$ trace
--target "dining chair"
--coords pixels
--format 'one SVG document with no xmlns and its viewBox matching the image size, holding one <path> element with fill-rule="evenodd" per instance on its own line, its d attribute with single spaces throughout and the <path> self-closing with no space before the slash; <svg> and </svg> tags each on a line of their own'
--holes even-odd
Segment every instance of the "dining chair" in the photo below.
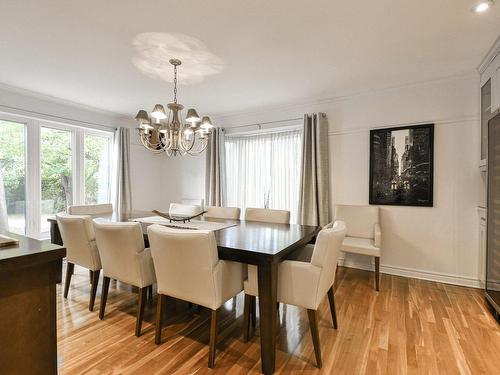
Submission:
<svg viewBox="0 0 500 375">
<path fill-rule="evenodd" d="M 245 213 L 245 220 L 250 221 L 264 222 L 268 223 L 289 224 L 290 222 L 290 211 L 284 210 L 269 209 L 257 208 L 246 208 Z"/>
<path fill-rule="evenodd" d="M 68 213 L 74 215 L 84 215 L 99 216 L 97 215 L 109 216 L 113 214 L 113 208 L 112 204 L 96 204 L 92 205 L 77 205 L 68 207 Z"/>
<path fill-rule="evenodd" d="M 380 287 L 380 264 L 382 237 L 379 215 L 379 207 L 373 206 L 339 205 L 335 205 L 335 220 L 340 220 L 344 222 L 347 229 L 347 233 L 341 248 L 343 252 L 358 254 L 369 256 L 373 256 L 375 261 L 375 282 L 376 290 L 379 291 Z"/>
<path fill-rule="evenodd" d="M 157 303 L 155 343 L 159 345 L 161 341 L 162 319 L 162 312 L 167 296 L 172 297 L 203 306 L 211 310 L 209 357 L 208 368 L 213 368 L 215 364 L 215 356 L 217 333 L 217 314 L 220 307 L 229 299 L 235 296 L 243 290 L 243 264 L 219 259 L 214 231 L 174 229 L 154 224 L 148 227 L 148 233 L 154 265 L 157 272 L 157 278 L 158 298 Z"/>
<path fill-rule="evenodd" d="M 192 205 L 177 203 L 171 203 L 169 207 L 169 215 L 172 216 L 193 216 L 197 215 L 202 212 L 200 206 L 196 205 Z"/>
<path fill-rule="evenodd" d="M 207 212 L 204 215 L 205 218 L 228 219 L 233 220 L 239 220 L 241 212 L 240 208 L 236 207 L 225 207 L 213 206 L 209 206 L 205 208 Z"/>
<path fill-rule="evenodd" d="M 147 289 L 152 290 L 152 286 L 156 281 L 155 272 L 150 249 L 145 247 L 143 234 L 140 223 L 134 222 L 106 222 L 95 219 L 94 224 L 97 244 L 102 262 L 104 276 L 101 295 L 101 301 L 99 314 L 99 318 L 103 320 L 109 288 L 110 279 L 115 279 L 119 281 L 139 288 L 136 317 L 135 336 L 140 337 L 145 304 L 147 296 Z"/>
<path fill-rule="evenodd" d="M 93 226 L 92 217 L 88 215 L 72 215 L 64 213 L 58 213 L 56 217 L 64 247 L 66 247 L 66 252 L 67 264 L 64 291 L 64 298 L 67 298 L 72 276 L 74 272 L 75 264 L 90 270 L 91 289 L 88 310 L 93 311 L 101 267 L 101 261 L 97 246 L 95 239 L 95 234 Z"/>
<path fill-rule="evenodd" d="M 279 264 L 278 275 L 277 296 L 278 302 L 293 305 L 307 309 L 308 316 L 315 354 L 317 367 L 322 368 L 322 362 L 318 326 L 318 307 L 327 294 L 334 328 L 338 328 L 333 288 L 340 248 L 346 233 L 346 228 L 343 222 L 338 221 L 330 228 L 321 229 L 314 245 L 305 245 L 312 250 L 312 256 L 309 262 L 293 260 L 285 260 Z M 250 326 L 251 312 L 247 295 L 258 296 L 258 287 L 257 272 L 251 271 L 249 267 L 248 278 L 244 283 L 245 298 L 244 317 L 244 340 L 248 341 Z"/>
<path fill-rule="evenodd" d="M 182 204 L 191 205 L 195 205 L 200 207 L 200 211 L 203 211 L 205 206 L 205 201 L 204 199 L 192 198 L 182 198 L 181 201 Z"/>
</svg>

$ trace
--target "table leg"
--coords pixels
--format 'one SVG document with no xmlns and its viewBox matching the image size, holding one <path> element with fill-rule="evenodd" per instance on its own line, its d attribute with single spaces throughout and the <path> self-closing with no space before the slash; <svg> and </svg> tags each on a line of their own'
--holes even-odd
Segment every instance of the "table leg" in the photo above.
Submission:
<svg viewBox="0 0 500 375">
<path fill-rule="evenodd" d="M 277 287 L 278 263 L 269 261 L 263 261 L 258 267 L 258 280 L 259 300 L 260 322 L 261 352 L 262 372 L 266 375 L 273 374 L 275 370 L 275 357 L 276 333 L 275 335 L 277 311 L 276 313 L 277 297 Z"/>
<path fill-rule="evenodd" d="M 63 246 L 62 235 L 61 237 L 60 231 L 56 222 L 51 221 L 50 224 L 50 235 L 51 243 Z M 63 263 L 61 258 L 58 262 L 58 269 L 56 273 L 56 283 L 59 283 L 58 284 L 62 282 L 62 269 Z"/>
</svg>

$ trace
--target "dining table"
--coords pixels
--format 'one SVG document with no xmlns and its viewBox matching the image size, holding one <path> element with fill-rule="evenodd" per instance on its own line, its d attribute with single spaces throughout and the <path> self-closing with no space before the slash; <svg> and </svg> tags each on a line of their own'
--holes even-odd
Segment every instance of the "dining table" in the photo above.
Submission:
<svg viewBox="0 0 500 375">
<path fill-rule="evenodd" d="M 219 258 L 257 266 L 260 324 L 261 364 L 262 374 L 273 374 L 275 370 L 276 356 L 277 295 L 278 269 L 278 264 L 295 250 L 313 241 L 321 228 L 316 226 L 293 224 L 282 224 L 252 221 L 215 219 L 201 217 L 192 221 L 199 220 L 209 222 L 218 222 L 231 224 L 231 226 L 215 231 Z M 134 220 L 140 222 L 143 232 L 146 245 L 148 247 L 147 228 L 151 224 L 147 222 L 141 222 L 141 218 L 154 216 L 151 211 L 136 211 L 120 215 L 115 214 L 101 219 L 113 221 L 127 221 Z M 63 244 L 56 217 L 49 217 L 51 242 L 59 245 Z M 177 225 L 173 221 L 172 226 Z"/>
</svg>

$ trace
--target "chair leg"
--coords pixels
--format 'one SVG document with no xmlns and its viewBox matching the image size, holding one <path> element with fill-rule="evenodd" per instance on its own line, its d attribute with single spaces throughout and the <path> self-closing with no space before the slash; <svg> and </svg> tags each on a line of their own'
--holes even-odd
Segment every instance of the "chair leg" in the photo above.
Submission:
<svg viewBox="0 0 500 375">
<path fill-rule="evenodd" d="M 153 285 L 150 285 L 147 290 L 148 294 L 148 299 L 151 300 L 153 299 Z"/>
<path fill-rule="evenodd" d="M 313 343 L 316 359 L 317 367 L 320 368 L 322 367 L 321 350 L 320 346 L 318 326 L 317 311 L 315 310 L 307 309 L 310 327 Z"/>
<path fill-rule="evenodd" d="M 92 280 L 90 297 L 89 306 L 89 310 L 93 312 L 94 306 L 99 279 L 100 271 L 101 270 L 96 270 L 92 272 Z"/>
<path fill-rule="evenodd" d="M 376 291 L 379 291 L 380 287 L 380 257 L 375 257 L 375 273 L 376 287 Z"/>
<path fill-rule="evenodd" d="M 144 287 L 139 289 L 138 301 L 137 312 L 136 322 L 135 335 L 139 338 L 141 334 L 142 320 L 143 322 L 144 309 L 146 301 L 147 293 L 147 287 Z"/>
<path fill-rule="evenodd" d="M 252 303 L 252 296 L 247 294 L 245 294 L 244 305 L 244 342 L 248 342 L 250 334 L 250 317 L 251 313 L 250 311 Z"/>
<path fill-rule="evenodd" d="M 328 296 L 330 308 L 333 324 L 334 329 L 337 329 L 338 327 L 336 311 L 335 303 L 334 298 L 334 294 L 333 285 L 328 291 Z"/>
<path fill-rule="evenodd" d="M 162 310 L 165 299 L 166 301 L 166 296 L 161 294 L 157 294 L 157 308 L 156 312 L 155 333 L 155 344 L 158 345 L 161 343 L 162 320 Z"/>
<path fill-rule="evenodd" d="M 256 298 L 255 296 L 251 296 L 251 300 L 250 313 L 252 329 L 255 331 L 256 323 Z"/>
<path fill-rule="evenodd" d="M 70 284 L 72 275 L 73 275 L 74 271 L 74 264 L 69 262 L 67 263 L 66 274 L 64 292 L 64 298 L 67 298 Z"/>
<path fill-rule="evenodd" d="M 92 284 L 93 278 L 93 271 L 91 270 L 89 270 L 89 284 Z"/>
<path fill-rule="evenodd" d="M 210 335 L 209 357 L 208 367 L 210 368 L 214 368 L 215 364 L 216 347 L 217 337 L 217 324 L 218 326 L 217 318 L 217 314 L 218 310 L 212 310 L 211 313 Z"/>
<path fill-rule="evenodd" d="M 99 319 L 103 319 L 104 317 L 105 309 L 107 301 L 108 294 L 110 282 L 110 278 L 108 277 L 104 277 L 103 280 L 101 295 L 101 298 L 99 312 Z"/>
</svg>

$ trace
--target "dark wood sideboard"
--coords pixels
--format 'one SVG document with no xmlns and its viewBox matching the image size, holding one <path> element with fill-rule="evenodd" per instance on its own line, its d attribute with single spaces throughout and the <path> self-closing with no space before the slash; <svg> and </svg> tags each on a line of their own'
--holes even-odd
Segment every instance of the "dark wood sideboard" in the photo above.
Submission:
<svg viewBox="0 0 500 375">
<path fill-rule="evenodd" d="M 52 244 L 48 241 L 41 241 L 7 232 L 0 231 L 0 234 L 19 239 L 19 246 L 0 247 L 0 374 L 57 374 L 57 340 L 56 317 L 56 282 L 61 269 L 60 265 L 63 258 L 66 254 L 66 250 L 61 246 Z"/>
</svg>

